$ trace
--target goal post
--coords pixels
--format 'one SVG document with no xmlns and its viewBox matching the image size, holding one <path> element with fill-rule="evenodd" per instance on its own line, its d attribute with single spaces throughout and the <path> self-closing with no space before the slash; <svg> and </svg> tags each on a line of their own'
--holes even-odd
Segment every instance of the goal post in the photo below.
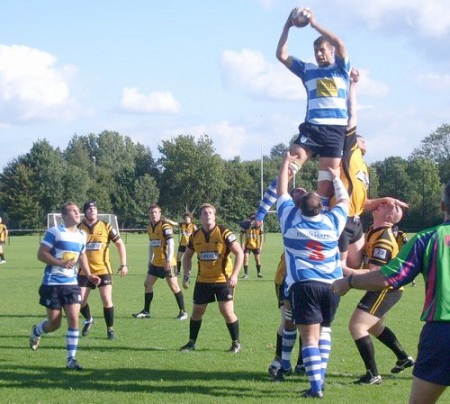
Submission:
<svg viewBox="0 0 450 404">
<path fill-rule="evenodd" d="M 119 228 L 117 218 L 118 217 L 114 214 L 104 213 L 98 213 L 98 219 L 106 222 L 112 225 L 112 226 L 119 234 Z M 62 217 L 61 213 L 48 213 L 47 216 L 47 228 L 54 227 L 55 227 L 63 223 Z M 80 218 L 84 218 L 84 214 L 80 214 Z"/>
</svg>

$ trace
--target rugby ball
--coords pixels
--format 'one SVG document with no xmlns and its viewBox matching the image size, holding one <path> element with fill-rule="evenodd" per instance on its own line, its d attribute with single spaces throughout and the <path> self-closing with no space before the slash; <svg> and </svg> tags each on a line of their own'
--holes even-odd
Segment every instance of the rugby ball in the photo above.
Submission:
<svg viewBox="0 0 450 404">
<path fill-rule="evenodd" d="M 310 20 L 311 15 L 308 8 L 304 7 L 302 8 L 296 8 L 292 11 L 291 16 L 291 21 L 293 25 L 300 28 L 308 25 Z"/>
</svg>

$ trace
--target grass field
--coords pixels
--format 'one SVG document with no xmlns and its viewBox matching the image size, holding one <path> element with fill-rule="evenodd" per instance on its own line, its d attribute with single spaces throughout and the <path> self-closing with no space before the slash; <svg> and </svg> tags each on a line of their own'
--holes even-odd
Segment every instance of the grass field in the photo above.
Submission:
<svg viewBox="0 0 450 404">
<path fill-rule="evenodd" d="M 129 277 L 122 279 L 116 276 L 114 280 L 115 326 L 118 338 L 112 342 L 107 340 L 98 291 L 91 293 L 90 303 L 96 323 L 90 335 L 81 339 L 77 358 L 86 370 L 75 373 L 65 370 L 65 325 L 55 333 L 43 336 L 38 352 L 31 351 L 28 346 L 28 337 L 32 325 L 44 317 L 45 309 L 38 304 L 38 289 L 43 272 L 43 264 L 36 260 L 39 236 L 12 237 L 10 246 L 5 247 L 7 264 L 0 266 L 0 403 L 122 403 L 127 402 L 170 403 L 211 403 L 215 402 L 280 403 L 298 399 L 298 391 L 309 387 L 305 377 L 291 376 L 285 383 L 274 383 L 268 379 L 267 368 L 273 356 L 276 330 L 280 321 L 274 293 L 273 278 L 281 250 L 280 234 L 268 234 L 262 256 L 264 279 L 257 279 L 253 260 L 250 266 L 250 279 L 239 282 L 236 295 L 236 313 L 240 319 L 242 352 L 235 355 L 225 352 L 230 345 L 228 332 L 216 304 L 210 305 L 204 319 L 195 352 L 181 353 L 178 348 L 187 342 L 189 321 L 177 322 L 174 318 L 178 312 L 175 300 L 164 281 L 157 281 L 151 319 L 137 320 L 131 317 L 131 313 L 141 310 L 143 303 L 143 282 L 146 274 L 147 242 L 145 235 L 127 235 Z M 380 386 L 356 386 L 351 383 L 363 373 L 364 368 L 347 329 L 348 320 L 362 292 L 351 291 L 342 301 L 333 328 L 333 345 L 327 378 L 324 402 L 343 403 L 407 403 L 412 378 L 410 369 L 395 377 L 389 374 L 396 357 L 376 340 L 375 342 L 378 366 L 384 381 Z M 409 353 L 415 356 L 418 337 L 422 325 L 419 318 L 423 296 L 423 284 L 419 278 L 417 288 L 407 286 L 402 300 L 390 313 L 387 321 Z M 191 312 L 192 288 L 184 292 L 187 309 Z M 442 398 L 442 402 L 450 399 L 448 391 Z M 114 267 L 118 262 L 113 246 Z M 293 357 L 297 356 L 297 345 Z"/>
</svg>

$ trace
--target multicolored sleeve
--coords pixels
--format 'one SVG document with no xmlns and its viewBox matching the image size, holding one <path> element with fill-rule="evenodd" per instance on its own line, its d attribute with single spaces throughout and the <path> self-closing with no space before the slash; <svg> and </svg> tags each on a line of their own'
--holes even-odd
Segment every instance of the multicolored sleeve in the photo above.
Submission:
<svg viewBox="0 0 450 404">
<path fill-rule="evenodd" d="M 164 237 L 166 241 L 173 238 L 173 230 L 172 226 L 168 223 L 163 223 L 162 228 L 162 232 Z"/>
<path fill-rule="evenodd" d="M 392 260 L 387 264 L 381 267 L 381 271 L 389 284 L 395 288 L 403 286 L 411 282 L 416 276 L 422 272 L 422 265 L 424 252 L 428 241 L 431 236 L 430 234 L 417 233 L 408 244 L 404 246 L 400 253 Z"/>
</svg>

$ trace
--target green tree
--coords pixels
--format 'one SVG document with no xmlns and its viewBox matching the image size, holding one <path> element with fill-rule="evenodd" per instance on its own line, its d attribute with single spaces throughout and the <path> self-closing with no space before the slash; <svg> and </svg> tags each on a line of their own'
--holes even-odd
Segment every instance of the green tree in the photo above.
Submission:
<svg viewBox="0 0 450 404">
<path fill-rule="evenodd" d="M 34 229 L 43 227 L 42 219 L 43 215 L 43 210 L 39 203 L 38 195 L 34 186 L 34 173 L 31 168 L 24 164 L 22 156 L 7 164 L 4 170 L 0 176 L 0 203 L 7 212 L 10 220 L 9 227 L 26 228 Z"/>
<path fill-rule="evenodd" d="M 148 223 L 148 209 L 151 204 L 156 202 L 159 198 L 160 193 L 155 180 L 152 176 L 148 174 L 144 174 L 136 179 L 134 185 L 134 205 L 135 203 L 134 212 L 134 225 L 139 227 L 144 226 Z"/>
<path fill-rule="evenodd" d="M 437 163 L 439 167 L 440 179 L 443 184 L 450 180 L 450 124 L 443 124 L 422 141 L 420 147 L 415 149 L 409 159 L 422 158 L 427 158 L 432 160 Z"/>
<path fill-rule="evenodd" d="M 164 140 L 158 148 L 162 156 L 159 162 L 162 169 L 159 187 L 161 192 L 161 203 L 166 214 L 179 215 L 186 209 L 194 212 L 203 202 L 209 202 L 217 205 L 220 201 L 225 185 L 224 174 L 224 162 L 214 149 L 211 140 L 206 134 L 197 140 L 191 135 L 180 135 L 172 140 Z"/>
</svg>

